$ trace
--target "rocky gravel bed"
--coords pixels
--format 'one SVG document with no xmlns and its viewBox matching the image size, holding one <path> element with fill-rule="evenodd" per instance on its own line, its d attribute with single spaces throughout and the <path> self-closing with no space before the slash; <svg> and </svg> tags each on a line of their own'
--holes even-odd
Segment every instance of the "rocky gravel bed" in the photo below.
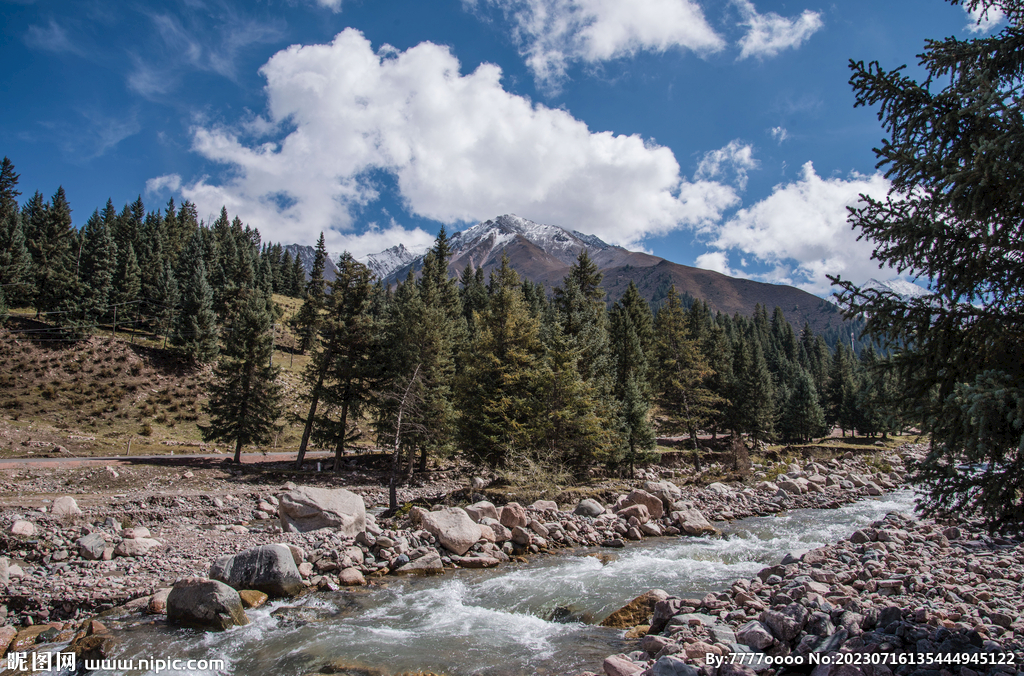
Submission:
<svg viewBox="0 0 1024 676">
<path fill-rule="evenodd" d="M 833 507 L 897 487 L 903 482 L 904 459 L 922 451 L 916 447 L 905 447 L 884 457 L 884 464 L 868 465 L 868 459 L 848 456 L 843 459 L 786 468 L 786 473 L 746 486 L 679 487 L 670 481 L 649 479 L 608 505 L 590 499 L 568 506 L 540 500 L 527 507 L 513 503 L 498 507 L 482 499 L 464 508 L 436 506 L 431 510 L 415 507 L 401 517 L 377 522 L 367 513 L 365 527 L 355 534 L 330 529 L 302 533 L 282 532 L 277 516 L 281 499 L 298 488 L 293 484 L 251 487 L 246 491 L 147 496 L 79 508 L 69 496 L 56 500 L 46 512 L 7 509 L 0 513 L 0 525 L 6 557 L 0 557 L 0 587 L 5 588 L 0 617 L 9 626 L 0 631 L 0 656 L 7 647 L 1 637 L 14 632 L 11 645 L 24 644 L 26 635 L 44 625 L 64 633 L 80 627 L 83 618 L 105 610 L 164 611 L 154 599 L 183 577 L 209 577 L 212 563 L 221 557 L 276 543 L 291 545 L 303 588 L 335 590 L 390 574 L 437 573 L 452 567 L 483 568 L 561 548 L 600 545 L 614 548 L 647 537 L 714 533 L 710 521 L 768 514 L 799 507 Z M 465 487 L 464 482 L 450 477 L 448 484 L 402 491 L 401 500 Z M 378 485 L 353 487 L 368 503 L 385 495 Z M 756 594 L 772 585 L 763 580 Z M 854 590 L 859 581 L 846 580 Z"/>
</svg>

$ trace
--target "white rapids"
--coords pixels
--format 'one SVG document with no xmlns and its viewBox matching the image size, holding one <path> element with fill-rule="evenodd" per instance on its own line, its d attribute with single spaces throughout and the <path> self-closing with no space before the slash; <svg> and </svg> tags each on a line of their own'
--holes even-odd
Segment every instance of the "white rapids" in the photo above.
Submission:
<svg viewBox="0 0 1024 676">
<path fill-rule="evenodd" d="M 208 676 L 213 674 L 303 676 L 333 662 L 367 670 L 339 673 L 392 674 L 423 671 L 456 676 L 482 675 L 573 674 L 586 669 L 599 670 L 603 657 L 629 648 L 620 631 L 595 626 L 597 622 L 638 595 L 654 587 L 688 598 L 727 588 L 735 578 L 749 578 L 765 566 L 778 563 L 786 552 L 830 544 L 892 511 L 913 512 L 914 493 L 903 491 L 830 510 L 798 510 L 773 517 L 756 517 L 722 525 L 723 538 L 658 538 L 617 550 L 600 550 L 615 559 L 603 565 L 590 550 L 539 558 L 528 565 L 506 565 L 487 571 L 462 571 L 435 578 L 387 579 L 387 588 L 355 593 L 313 594 L 294 602 L 278 602 L 249 613 L 252 624 L 220 633 L 200 633 L 152 623 L 129 629 L 116 658 L 224 659 L 224 671 L 160 671 L 164 674 Z M 300 606 L 307 622 L 290 622 L 271 613 L 288 605 Z M 156 671 L 99 671 L 95 674 L 152 674 Z"/>
</svg>

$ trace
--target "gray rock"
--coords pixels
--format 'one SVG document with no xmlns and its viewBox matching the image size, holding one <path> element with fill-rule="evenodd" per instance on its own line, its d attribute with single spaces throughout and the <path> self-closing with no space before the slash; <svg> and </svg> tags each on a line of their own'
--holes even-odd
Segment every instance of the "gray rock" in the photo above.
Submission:
<svg viewBox="0 0 1024 676">
<path fill-rule="evenodd" d="M 63 496 L 55 499 L 50 512 L 56 517 L 71 517 L 80 515 L 83 513 L 74 498 L 70 496 Z"/>
<path fill-rule="evenodd" d="M 247 625 L 249 621 L 242 608 L 241 599 L 236 591 L 222 582 L 200 578 L 186 578 L 175 583 L 167 598 L 167 609 L 168 621 L 180 625 L 210 629 L 223 630 L 233 626 Z"/>
<path fill-rule="evenodd" d="M 690 508 L 678 510 L 672 512 L 672 517 L 682 532 L 688 535 L 701 535 L 715 533 L 716 530 L 707 519 L 699 510 Z"/>
<path fill-rule="evenodd" d="M 517 526 L 512 529 L 511 538 L 512 542 L 521 546 L 527 546 L 530 542 L 530 533 L 524 527 Z"/>
<path fill-rule="evenodd" d="M 155 550 L 163 548 L 163 544 L 155 539 L 147 538 L 135 538 L 124 540 L 115 547 L 114 552 L 115 556 L 128 557 L 138 557 L 145 556 Z"/>
<path fill-rule="evenodd" d="M 808 550 L 806 549 L 801 549 L 799 550 L 794 550 L 786 553 L 781 562 L 781 565 L 787 565 L 800 562 Z"/>
<path fill-rule="evenodd" d="M 737 643 L 737 637 L 734 631 L 728 626 L 720 624 L 715 624 L 708 629 L 711 636 L 716 643 L 728 644 Z"/>
<path fill-rule="evenodd" d="M 549 500 L 545 500 L 539 499 L 530 505 L 530 509 L 536 510 L 541 512 L 550 511 L 558 511 L 558 506 L 556 502 Z"/>
<path fill-rule="evenodd" d="M 9 570 L 10 566 L 10 559 L 7 557 L 0 557 L 0 587 L 5 587 L 9 584 L 10 578 Z"/>
<path fill-rule="evenodd" d="M 435 551 L 430 551 L 424 555 L 398 568 L 393 572 L 404 574 L 412 573 L 421 574 L 443 573 L 443 563 L 439 554 Z"/>
<path fill-rule="evenodd" d="M 279 498 L 278 512 L 282 529 L 286 532 L 307 532 L 327 528 L 334 529 L 346 536 L 353 537 L 365 530 L 367 522 L 364 502 L 362 497 L 344 489 L 326 489 L 311 487 L 301 487 L 283 494 Z"/>
<path fill-rule="evenodd" d="M 796 638 L 804 626 L 808 615 L 806 608 L 796 603 L 792 603 L 779 610 L 771 609 L 761 612 L 760 620 L 768 627 L 773 635 L 782 642 L 789 642 Z"/>
<path fill-rule="evenodd" d="M 830 636 L 835 632 L 835 628 L 831 620 L 829 615 L 823 612 L 818 611 L 811 613 L 808 619 L 805 628 L 809 633 L 821 637 L 826 637 Z"/>
<path fill-rule="evenodd" d="M 605 508 L 596 501 L 588 498 L 581 501 L 574 510 L 574 515 L 579 515 L 593 517 L 599 516 L 605 512 Z"/>
<path fill-rule="evenodd" d="M 646 507 L 651 519 L 658 519 L 662 517 L 664 513 L 664 505 L 661 498 L 645 491 L 641 490 L 633 490 L 628 495 L 623 506 L 627 507 L 631 505 L 642 505 Z"/>
<path fill-rule="evenodd" d="M 706 489 L 710 491 L 719 495 L 727 495 L 733 492 L 728 486 L 722 483 L 718 482 L 714 482 L 707 485 Z"/>
<path fill-rule="evenodd" d="M 94 532 L 78 539 L 77 543 L 81 557 L 88 560 L 98 560 L 102 557 L 103 552 L 107 545 L 106 540 L 100 532 Z"/>
<path fill-rule="evenodd" d="M 462 556 L 480 540 L 481 536 L 480 528 L 470 517 L 465 510 L 458 508 L 442 508 L 441 510 L 428 512 L 423 515 L 421 519 L 422 528 L 435 536 L 444 547 L 457 555 Z"/>
<path fill-rule="evenodd" d="M 465 511 L 473 521 L 480 523 L 482 518 L 487 518 L 498 519 L 498 512 L 495 506 L 490 501 L 480 501 L 465 508 Z"/>
<path fill-rule="evenodd" d="M 261 591 L 273 597 L 295 596 L 305 588 L 289 547 L 282 544 L 274 544 L 257 547 L 232 556 L 221 557 L 210 568 L 210 578 L 224 582 L 234 589 L 251 589 Z"/>
<path fill-rule="evenodd" d="M 689 664 L 685 660 L 673 655 L 667 655 L 658 659 L 651 668 L 650 673 L 651 676 L 698 676 L 698 670 Z"/>
<path fill-rule="evenodd" d="M 736 633 L 737 639 L 742 643 L 756 650 L 763 650 L 771 646 L 775 641 L 772 633 L 767 626 L 760 621 L 756 620 L 752 620 L 740 628 Z"/>
</svg>

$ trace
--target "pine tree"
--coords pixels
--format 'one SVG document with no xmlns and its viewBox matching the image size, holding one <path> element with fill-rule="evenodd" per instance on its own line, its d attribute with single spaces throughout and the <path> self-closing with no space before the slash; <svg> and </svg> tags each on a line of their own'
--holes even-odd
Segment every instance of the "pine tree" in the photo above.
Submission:
<svg viewBox="0 0 1024 676">
<path fill-rule="evenodd" d="M 296 255 L 292 262 L 290 279 L 291 283 L 288 294 L 292 297 L 297 298 L 302 298 L 307 280 L 307 277 L 300 258 Z"/>
<path fill-rule="evenodd" d="M 311 361 L 306 383 L 316 383 L 310 394 L 312 405 L 302 442 L 307 442 L 311 433 L 317 442 L 335 445 L 334 471 L 341 473 L 342 459 L 353 422 L 370 402 L 380 374 L 379 342 L 370 309 L 372 272 L 346 252 L 339 258 L 336 278 L 331 284 L 322 331 L 325 335 L 322 347 Z M 322 398 L 326 413 L 316 414 L 316 404 Z M 300 462 L 306 448 L 300 445 Z"/>
<path fill-rule="evenodd" d="M 282 414 L 282 388 L 277 381 L 279 369 L 270 363 L 273 346 L 271 328 L 273 318 L 270 309 L 270 298 L 261 292 L 250 292 L 232 320 L 232 330 L 226 338 L 223 354 L 214 371 L 214 379 L 210 387 L 210 398 L 206 408 L 210 416 L 210 425 L 201 428 L 205 441 L 223 440 L 235 443 L 233 462 L 240 463 L 241 446 L 249 444 L 266 444 L 271 441 L 276 422 Z"/>
<path fill-rule="evenodd" d="M 474 269 L 471 262 L 463 269 L 460 279 L 462 286 L 460 291 L 464 315 L 466 320 L 468 340 L 474 340 L 476 333 L 475 315 L 481 313 L 486 309 L 488 301 L 487 290 L 483 280 L 482 268 Z"/>
<path fill-rule="evenodd" d="M 109 306 L 112 294 L 115 268 L 117 261 L 116 249 L 111 233 L 96 210 L 88 220 L 81 233 L 82 243 L 78 273 L 80 294 L 77 304 L 76 320 L 84 326 L 94 325 L 109 314 Z"/>
<path fill-rule="evenodd" d="M 170 261 L 165 261 L 160 274 L 153 289 L 152 300 L 155 317 L 155 330 L 157 334 L 166 337 L 173 335 L 175 318 L 178 314 L 181 303 L 181 294 Z"/>
<path fill-rule="evenodd" d="M 654 359 L 655 398 L 666 421 L 663 427 L 670 432 L 684 432 L 689 435 L 694 449 L 699 452 L 698 433 L 709 425 L 725 401 L 705 386 L 712 373 L 695 339 L 690 336 L 684 310 L 673 285 L 670 289 L 665 303 L 660 309 L 655 320 L 654 331 L 655 338 Z"/>
<path fill-rule="evenodd" d="M 826 413 L 826 420 L 829 425 L 840 427 L 844 438 L 847 431 L 855 430 L 856 402 L 856 394 L 857 388 L 854 374 L 853 355 L 844 343 L 839 343 L 834 351 L 829 374 L 828 399 L 828 405 Z"/>
<path fill-rule="evenodd" d="M 620 301 L 615 303 L 610 314 L 612 360 L 614 367 L 614 394 L 619 406 L 619 417 L 625 453 L 622 459 L 629 467 L 632 476 L 637 461 L 645 451 L 651 450 L 656 444 L 655 434 L 649 415 L 652 393 L 649 381 L 649 363 L 653 358 L 654 335 L 652 315 L 648 304 L 640 295 L 632 280 Z"/>
<path fill-rule="evenodd" d="M 734 348 L 734 363 L 735 385 L 732 398 L 732 420 L 738 431 L 746 433 L 756 440 L 763 442 L 770 440 L 775 435 L 775 384 L 768 369 L 762 348 L 754 333 L 749 337 L 742 337 Z"/>
<path fill-rule="evenodd" d="M 29 217 L 32 227 L 32 238 L 28 240 L 27 245 L 32 255 L 36 281 L 36 293 L 35 302 L 37 313 L 52 313 L 58 323 L 67 323 L 73 311 L 74 301 L 78 294 L 77 287 L 78 281 L 76 272 L 77 254 L 77 234 L 72 227 L 71 210 L 62 187 L 59 187 L 49 204 L 36 204 L 42 200 L 37 192 Z"/>
<path fill-rule="evenodd" d="M 179 269 L 176 276 L 179 281 L 179 288 L 181 299 L 181 309 L 176 318 L 172 343 L 180 348 L 192 361 L 201 363 L 215 360 L 219 350 L 216 316 L 213 310 L 213 293 L 207 280 L 204 258 L 204 242 L 201 230 L 197 230 L 179 258 Z"/>
<path fill-rule="evenodd" d="M 779 435 L 784 441 L 808 442 L 814 437 L 827 434 L 828 428 L 825 422 L 825 413 L 819 401 L 812 378 L 806 370 L 799 365 L 793 364 L 788 367 L 788 370 L 785 386 L 778 389 L 785 390 L 785 395 L 780 397 L 781 401 L 779 416 Z"/>
<path fill-rule="evenodd" d="M 313 346 L 322 320 L 322 314 L 325 304 L 324 294 L 326 285 L 323 277 L 327 256 L 324 234 L 322 232 L 316 246 L 314 259 L 309 281 L 305 287 L 305 299 L 299 311 L 293 321 L 296 332 L 300 338 L 299 347 L 303 354 Z"/>
<path fill-rule="evenodd" d="M 114 291 L 111 297 L 112 304 L 117 307 L 117 315 L 120 319 L 119 324 L 123 325 L 134 324 L 139 314 L 138 302 L 140 298 L 142 283 L 141 269 L 138 263 L 133 247 L 129 242 L 127 251 L 119 256 L 119 263 L 114 280 Z"/>
<path fill-rule="evenodd" d="M 874 258 L 914 278 L 929 280 L 930 293 L 914 300 L 841 282 L 840 302 L 850 314 L 867 316 L 867 334 L 885 344 L 899 347 L 895 360 L 905 380 L 904 398 L 920 408 L 923 429 L 931 435 L 931 449 L 916 475 L 928 491 L 924 514 L 953 513 L 964 516 L 980 513 L 993 528 L 1024 529 L 1024 364 L 1019 356 L 1024 353 L 1024 300 L 1021 262 L 1024 182 L 1017 149 L 1024 136 L 1019 88 L 1021 67 L 1020 35 L 1024 25 L 1024 5 L 1018 0 L 954 0 L 952 4 L 1006 18 L 1006 26 L 997 33 L 964 41 L 953 37 L 928 41 L 917 62 L 927 75 L 921 83 L 904 74 L 902 67 L 888 71 L 876 62 L 850 63 L 857 106 L 876 106 L 887 137 L 875 152 L 892 185 L 886 199 L 867 198 L 851 215 L 852 226 L 872 242 Z M 983 471 L 961 471 L 963 466 L 984 467 Z"/>
<path fill-rule="evenodd" d="M 507 256 L 503 256 L 500 268 L 491 274 L 488 309 L 476 316 L 477 335 L 466 357 L 466 366 L 460 377 L 460 436 L 466 449 L 477 458 L 494 466 L 505 467 L 531 455 L 537 444 L 539 423 L 543 416 L 542 404 L 538 396 L 544 348 L 539 338 L 539 321 L 530 314 L 524 303 L 519 276 L 510 266 Z"/>
<path fill-rule="evenodd" d="M 16 199 L 20 193 L 16 188 L 20 176 L 14 172 L 13 164 L 5 157 L 0 165 L 0 288 L 4 293 L 6 305 L 18 305 L 30 302 L 35 289 L 32 280 L 32 260 L 26 246 L 20 211 Z"/>
</svg>

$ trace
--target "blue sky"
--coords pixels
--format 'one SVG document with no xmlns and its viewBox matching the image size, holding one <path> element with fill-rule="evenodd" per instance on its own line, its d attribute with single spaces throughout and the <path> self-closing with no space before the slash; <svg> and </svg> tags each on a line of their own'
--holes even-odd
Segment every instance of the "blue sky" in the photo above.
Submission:
<svg viewBox="0 0 1024 676">
<path fill-rule="evenodd" d="M 365 255 L 401 242 L 412 247 L 429 245 L 441 224 L 454 231 L 503 213 L 575 229 L 682 263 L 827 294 L 826 272 L 861 281 L 894 276 L 870 261 L 870 243 L 858 241 L 845 222 L 846 207 L 861 193 L 886 194 L 871 151 L 883 134 L 873 110 L 853 109 L 848 59 L 879 60 L 886 68 L 908 63 L 912 75 L 926 38 L 970 37 L 999 28 L 999 17 L 978 18 L 941 0 L 826 2 L 819 0 L 389 0 L 234 0 L 102 1 L 2 0 L 3 115 L 0 119 L 0 154 L 10 157 L 21 177 L 22 200 L 38 189 L 48 196 L 63 184 L 79 226 L 110 197 L 118 207 L 140 195 L 150 210 L 190 198 L 207 219 L 225 206 L 272 241 L 312 243 L 323 229 L 331 249 Z"/>
</svg>

